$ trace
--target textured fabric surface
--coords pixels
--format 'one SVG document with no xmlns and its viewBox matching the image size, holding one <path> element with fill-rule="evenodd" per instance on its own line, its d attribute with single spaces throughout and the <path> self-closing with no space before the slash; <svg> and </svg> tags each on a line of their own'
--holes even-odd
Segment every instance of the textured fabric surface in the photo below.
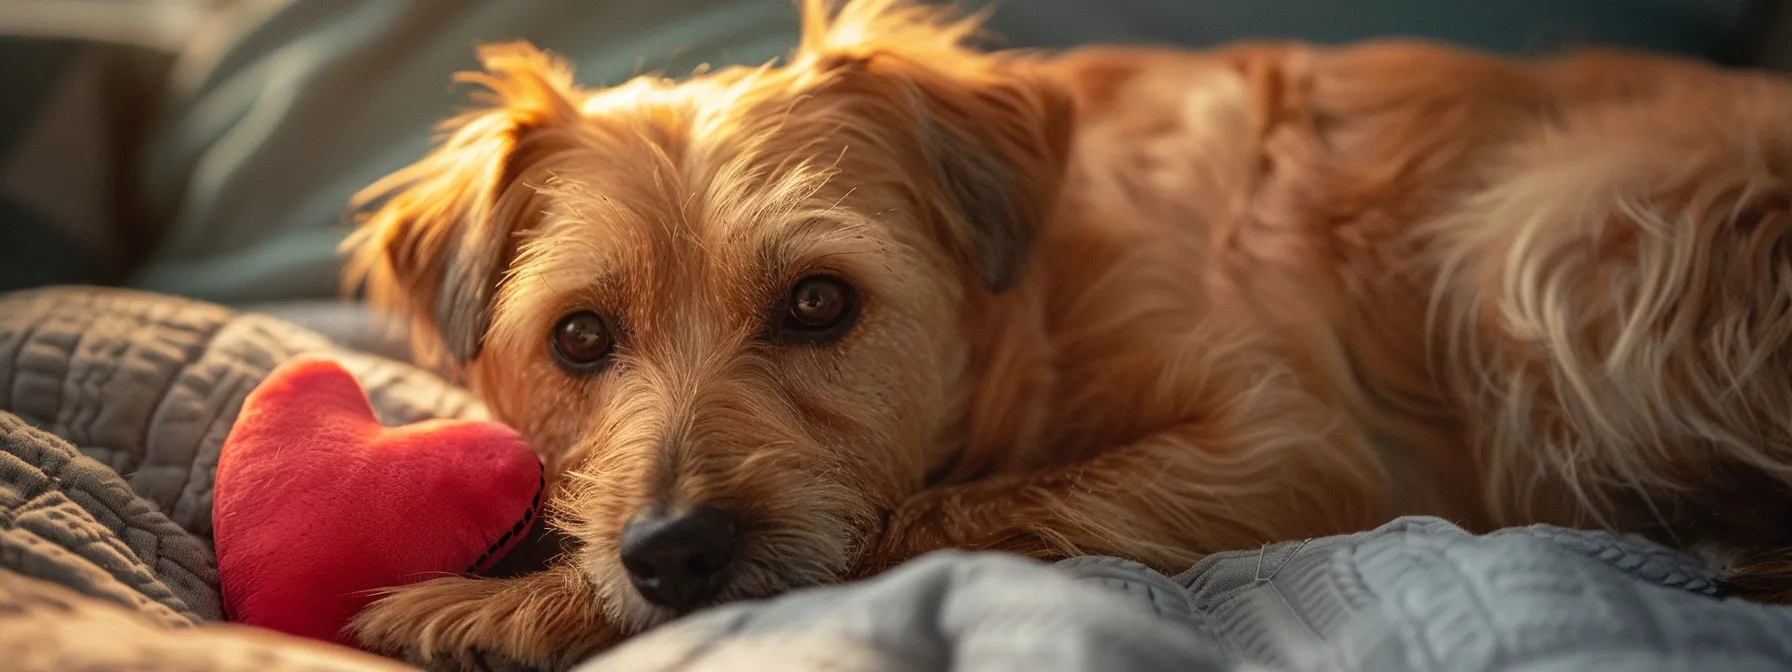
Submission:
<svg viewBox="0 0 1792 672">
<path fill-rule="evenodd" d="M 485 410 L 471 395 L 405 363 L 339 349 L 325 336 L 263 315 L 238 313 L 213 304 L 125 290 L 63 287 L 0 295 L 0 407 L 75 445 L 84 453 L 125 477 L 131 488 L 182 527 L 206 539 L 211 533 L 211 485 L 218 453 L 248 392 L 277 365 L 302 352 L 330 352 L 361 381 L 383 423 L 394 426 L 432 417 L 485 418 Z"/>
<path fill-rule="evenodd" d="M 59 664 L 8 669 L 116 669 L 114 662 L 134 660 L 121 652 L 157 653 L 156 669 L 357 669 L 364 664 L 347 657 L 339 667 L 317 667 L 329 652 L 272 640 L 219 644 L 234 635 L 171 634 L 167 641 L 132 639 L 170 628 L 200 627 L 223 617 L 211 540 L 212 486 L 219 450 L 246 396 L 274 367 L 301 353 L 316 353 L 339 360 L 360 381 L 382 422 L 396 425 L 436 417 L 485 418 L 485 410 L 465 392 L 428 373 L 399 362 L 341 350 L 326 337 L 264 316 L 232 312 L 212 304 L 122 290 L 67 287 L 0 295 L 0 581 L 0 650 L 42 654 L 98 637 L 124 637 L 98 649 L 67 648 Z M 38 635 L 25 650 L 10 645 L 31 631 Z M 58 597 L 31 584 L 38 581 L 69 594 Z M 34 628 L 14 628 L 9 622 L 25 615 Z M 125 618 L 135 618 L 138 626 L 117 630 Z M 53 623 L 56 636 L 45 639 L 43 629 Z"/>
<path fill-rule="evenodd" d="M 1237 663 L 1205 619 L 1194 612 L 1176 584 L 1139 566 L 1112 559 L 1080 559 L 1064 566 L 1069 575 L 1041 564 L 1005 555 L 940 551 L 864 583 L 796 592 L 767 602 L 735 604 L 695 615 L 642 635 L 580 667 L 579 671 L 700 669 L 873 670 L 964 670 L 1093 671 L 1172 670 L 1200 672 L 1236 669 Z"/>
<path fill-rule="evenodd" d="M 222 618 L 213 556 L 205 544 L 176 525 L 147 502 L 133 495 L 114 471 L 85 456 L 60 439 L 30 427 L 11 414 L 0 412 L 0 568 L 59 584 L 142 613 L 153 623 L 172 626 Z"/>
<path fill-rule="evenodd" d="M 738 604 L 695 615 L 632 640 L 583 666 L 580 671 L 693 669 L 1178 671 L 1197 672 L 1236 670 L 1338 671 L 1743 670 L 1792 670 L 1792 609 L 1715 598 L 1716 567 L 1639 539 L 1534 526 L 1476 537 L 1435 518 L 1403 518 L 1374 531 L 1213 555 L 1173 580 L 1117 558 L 1080 558 L 1049 566 L 994 554 L 936 553 L 862 584 L 806 591 L 763 602 Z"/>
<path fill-rule="evenodd" d="M 168 628 L 145 619 L 141 613 L 86 596 L 59 583 L 40 580 L 0 569 L 0 668 L 12 672 L 117 672 L 127 670 L 143 672 L 388 672 L 410 669 L 386 660 L 353 651 L 226 624 Z"/>
</svg>

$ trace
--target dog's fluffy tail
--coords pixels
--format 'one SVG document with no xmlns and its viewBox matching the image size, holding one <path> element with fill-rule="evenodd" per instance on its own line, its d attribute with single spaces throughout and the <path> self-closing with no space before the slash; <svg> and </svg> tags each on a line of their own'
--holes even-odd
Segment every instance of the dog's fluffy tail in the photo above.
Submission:
<svg viewBox="0 0 1792 672">
<path fill-rule="evenodd" d="M 1775 604 L 1792 605 L 1792 546 L 1769 551 L 1740 554 L 1732 559 L 1721 582 L 1724 594 L 1751 600 Z"/>
<path fill-rule="evenodd" d="M 1460 400 L 1479 420 L 1476 455 L 1489 479 L 1484 501 L 1499 525 L 1541 521 L 1642 531 L 1679 544 L 1720 543 L 1731 549 L 1792 548 L 1792 130 L 1784 122 L 1792 97 L 1784 83 L 1721 78 L 1715 73 L 1705 84 L 1567 109 L 1547 129 L 1518 141 L 1485 189 L 1434 231 L 1434 258 L 1442 270 L 1433 322 Z M 1792 597 L 1792 553 L 1751 554 L 1738 564 L 1735 582 Z"/>
</svg>

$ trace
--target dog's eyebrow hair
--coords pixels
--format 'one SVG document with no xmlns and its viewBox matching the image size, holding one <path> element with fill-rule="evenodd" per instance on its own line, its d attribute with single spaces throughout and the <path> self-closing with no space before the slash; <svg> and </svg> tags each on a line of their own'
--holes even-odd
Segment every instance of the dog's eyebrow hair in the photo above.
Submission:
<svg viewBox="0 0 1792 672">
<path fill-rule="evenodd" d="M 623 271 L 626 261 L 615 253 L 615 248 L 580 236 L 537 235 L 522 243 L 516 259 L 504 275 L 503 290 L 506 295 L 515 294 L 517 285 L 537 285 L 554 295 L 578 295 L 590 300 L 593 296 L 610 297 L 626 295 L 629 277 Z"/>
<path fill-rule="evenodd" d="M 762 251 L 765 259 L 773 268 L 787 268 L 805 263 L 818 257 L 832 257 L 841 255 L 843 251 L 834 246 L 816 244 L 824 241 L 859 240 L 869 238 L 870 225 L 852 218 L 813 216 L 792 223 Z"/>
<path fill-rule="evenodd" d="M 857 191 L 857 186 L 848 188 L 828 209 L 829 213 L 839 210 L 842 203 Z"/>
<path fill-rule="evenodd" d="M 844 218 L 824 216 L 805 217 L 791 225 L 789 233 L 793 236 L 800 235 L 805 236 L 818 235 L 817 229 L 827 229 L 818 233 L 829 234 L 840 232 L 854 232 L 866 229 L 866 225 L 851 218 Z M 832 212 L 835 208 L 831 207 L 828 212 Z"/>
</svg>

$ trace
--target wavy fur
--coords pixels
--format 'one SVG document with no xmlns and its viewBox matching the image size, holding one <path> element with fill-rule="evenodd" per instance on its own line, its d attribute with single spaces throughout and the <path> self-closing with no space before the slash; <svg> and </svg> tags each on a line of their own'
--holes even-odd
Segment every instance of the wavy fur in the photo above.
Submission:
<svg viewBox="0 0 1792 672">
<path fill-rule="evenodd" d="M 980 21 L 904 0 L 804 1 L 801 44 L 785 63 L 581 90 L 561 63 L 522 44 L 485 50 L 487 104 L 455 120 L 433 154 L 368 189 L 349 274 L 375 304 L 412 316 L 419 337 L 543 452 L 551 470 L 551 520 L 579 543 L 543 574 L 515 579 L 448 578 L 394 591 L 355 623 L 370 647 L 451 668 L 490 654 L 553 668 L 676 615 L 635 595 L 616 557 L 620 527 L 640 507 L 714 505 L 740 512 L 748 533 L 721 600 L 749 598 L 870 573 L 939 547 L 1002 549 L 1044 558 L 1100 552 L 1177 572 L 1207 552 L 1368 528 L 1398 513 L 1434 513 L 1476 528 L 1546 522 L 1634 531 L 1739 557 L 1737 585 L 1767 599 L 1792 597 L 1792 391 L 1791 90 L 1781 79 L 1642 55 L 1594 52 L 1523 62 L 1422 43 L 1387 41 L 1336 48 L 1251 43 L 1205 52 L 1090 48 L 1059 55 L 972 49 Z M 859 324 L 831 347 L 790 348 L 762 338 L 780 298 L 797 279 L 820 271 L 851 279 L 866 299 Z M 618 352 L 602 374 L 568 374 L 548 355 L 548 332 L 563 314 L 601 310 L 618 326 Z"/>
</svg>

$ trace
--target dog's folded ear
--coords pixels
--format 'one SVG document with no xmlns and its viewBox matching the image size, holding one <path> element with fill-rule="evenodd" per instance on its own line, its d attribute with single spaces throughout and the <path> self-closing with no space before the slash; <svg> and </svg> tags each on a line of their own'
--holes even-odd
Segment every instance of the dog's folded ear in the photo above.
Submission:
<svg viewBox="0 0 1792 672">
<path fill-rule="evenodd" d="M 484 87 L 474 98 L 480 106 L 442 125 L 446 138 L 426 157 L 357 193 L 352 207 L 365 215 L 361 227 L 342 244 L 348 259 L 345 278 L 349 291 L 362 290 L 371 304 L 410 320 L 419 356 L 435 363 L 464 364 L 477 354 L 489 322 L 496 288 L 516 249 L 516 238 L 539 218 L 541 208 L 531 205 L 553 155 L 577 147 L 575 128 L 579 119 L 569 67 L 524 43 L 482 46 L 479 53 L 485 72 L 462 73 L 455 79 Z"/>
<path fill-rule="evenodd" d="M 1039 228 L 1055 207 L 1070 138 L 1070 102 L 1057 88 L 1020 72 L 999 67 L 979 73 L 982 77 L 953 77 L 937 80 L 914 78 L 923 142 L 946 207 L 939 214 L 946 235 L 974 262 L 986 287 L 997 292 L 1013 283 L 1023 267 Z"/>
<path fill-rule="evenodd" d="M 806 0 L 803 42 L 793 61 L 829 76 L 828 83 L 850 86 L 871 82 L 884 86 L 881 97 L 907 112 L 934 181 L 929 200 L 941 235 L 987 288 L 999 292 L 1013 283 L 1024 266 L 1036 234 L 1055 207 L 1066 164 L 1075 108 L 1067 91 L 1037 71 L 1033 58 L 1018 52 L 985 53 L 962 46 L 977 30 L 982 17 L 953 18 L 939 7 L 899 0 L 855 0 L 838 7 L 828 0 Z"/>
</svg>

